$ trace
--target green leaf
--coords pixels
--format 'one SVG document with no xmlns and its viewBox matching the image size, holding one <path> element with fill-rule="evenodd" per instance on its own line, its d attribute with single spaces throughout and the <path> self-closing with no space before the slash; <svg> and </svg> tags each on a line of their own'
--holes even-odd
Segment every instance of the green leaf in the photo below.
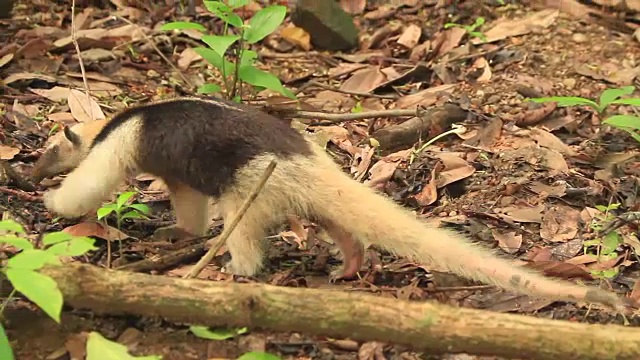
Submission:
<svg viewBox="0 0 640 360">
<path fill-rule="evenodd" d="M 111 341 L 105 338 L 98 332 L 90 332 L 88 338 L 86 351 L 87 353 L 86 360 L 127 360 L 131 359 L 142 360 L 161 360 L 163 357 L 154 355 L 148 356 L 142 356 L 138 357 L 130 355 L 126 346 L 113 341 Z"/>
<path fill-rule="evenodd" d="M 136 210 L 141 213 L 146 215 L 150 214 L 151 210 L 146 204 L 137 203 L 135 204 L 130 204 L 128 207 Z"/>
<path fill-rule="evenodd" d="M 608 89 L 602 92 L 599 99 L 600 104 L 600 108 L 603 110 L 612 102 L 617 99 L 625 95 L 631 94 L 635 90 L 634 86 L 625 86 L 627 87 Z"/>
<path fill-rule="evenodd" d="M 100 220 L 116 210 L 116 205 L 114 204 L 105 204 L 105 205 L 98 209 L 97 212 L 97 219 Z"/>
<path fill-rule="evenodd" d="M 200 32 L 205 32 L 208 30 L 202 25 L 197 23 L 189 22 L 177 21 L 175 22 L 170 22 L 162 25 L 160 29 L 161 31 L 178 30 L 188 30 L 192 29 L 202 31 Z"/>
<path fill-rule="evenodd" d="M 638 130 L 640 129 L 640 117 L 632 115 L 614 115 L 604 120 L 603 123 L 614 127 L 621 128 L 626 128 Z"/>
<path fill-rule="evenodd" d="M 204 1 L 205 7 L 213 14 L 221 19 L 225 22 L 237 28 L 242 28 L 243 24 L 242 18 L 241 18 L 236 14 L 232 12 L 232 8 L 220 1 Z"/>
<path fill-rule="evenodd" d="M 31 249 L 29 250 L 25 250 L 9 259 L 7 262 L 7 268 L 27 270 L 37 270 L 47 264 L 52 264 L 56 265 L 61 263 L 57 256 L 42 250 L 36 249 Z"/>
<path fill-rule="evenodd" d="M 221 87 L 219 85 L 212 83 L 208 84 L 205 84 L 201 86 L 197 89 L 197 93 L 200 94 L 205 94 L 218 93 L 221 91 Z"/>
<path fill-rule="evenodd" d="M 43 245 L 51 245 L 56 244 L 62 242 L 71 240 L 74 236 L 68 233 L 63 231 L 58 231 L 60 232 L 54 232 L 48 233 L 44 235 L 42 241 Z"/>
<path fill-rule="evenodd" d="M 228 48 L 235 42 L 240 39 L 240 35 L 205 35 L 200 39 L 204 42 L 212 49 L 218 53 L 221 57 L 224 56 Z"/>
<path fill-rule="evenodd" d="M 0 231 L 6 231 L 20 234 L 24 234 L 26 233 L 22 225 L 17 222 L 13 220 L 4 220 L 0 221 Z"/>
<path fill-rule="evenodd" d="M 218 0 L 214 1 L 205 1 L 207 0 L 203 1 L 204 4 L 206 9 L 216 15 L 220 13 L 222 13 L 226 14 L 232 11 L 232 8 L 228 5 L 223 2 Z"/>
<path fill-rule="evenodd" d="M 0 243 L 6 243 L 11 245 L 21 250 L 34 249 L 34 247 L 29 240 L 15 235 L 4 235 L 0 236 Z"/>
<path fill-rule="evenodd" d="M 238 74 L 240 79 L 251 85 L 262 87 L 279 92 L 281 94 L 293 99 L 296 98 L 294 94 L 283 86 L 278 77 L 268 72 L 263 71 L 251 65 L 240 66 Z"/>
<path fill-rule="evenodd" d="M 13 287 L 38 306 L 49 316 L 60 324 L 60 315 L 63 303 L 63 297 L 55 281 L 50 277 L 31 270 L 10 268 L 5 272 Z"/>
<path fill-rule="evenodd" d="M 253 351 L 255 352 L 248 352 L 244 354 L 237 358 L 237 360 L 281 360 L 281 358 L 280 357 L 269 353 L 263 352 L 259 352 Z"/>
<path fill-rule="evenodd" d="M 223 59 L 218 53 L 213 50 L 209 48 L 203 47 L 197 47 L 193 50 L 204 58 L 207 62 L 221 71 L 223 70 L 222 63 L 223 65 Z M 225 73 L 223 75 L 227 76 L 228 74 L 232 74 L 235 70 L 235 64 L 224 59 L 224 69 Z"/>
<path fill-rule="evenodd" d="M 116 209 L 121 209 L 124 204 L 133 196 L 137 193 L 132 191 L 131 191 L 129 192 L 125 192 L 119 195 L 117 199 L 116 205 Z"/>
<path fill-rule="evenodd" d="M 255 51 L 249 50 L 244 50 L 241 55 L 240 60 L 240 66 L 253 66 L 254 63 L 258 56 L 258 55 Z"/>
<path fill-rule="evenodd" d="M 193 325 L 195 326 L 190 326 L 189 330 L 196 336 L 202 338 L 212 340 L 225 340 L 233 337 L 247 332 L 247 328 L 245 327 L 238 329 L 226 329 L 222 328 L 214 330 L 210 330 L 207 326 L 197 326 Z"/>
<path fill-rule="evenodd" d="M 444 25 L 444 29 L 448 29 L 452 27 L 461 27 L 461 25 L 454 23 L 447 23 Z"/>
<path fill-rule="evenodd" d="M 598 104 L 591 100 L 579 97 L 544 97 L 542 98 L 531 98 L 527 100 L 538 103 L 553 102 L 557 102 L 558 107 L 566 107 L 580 105 L 584 105 L 589 106 L 598 111 Z"/>
<path fill-rule="evenodd" d="M 5 330 L 1 323 L 0 324 L 0 359 L 9 360 L 14 360 L 15 358 L 9 341 Z"/>
<path fill-rule="evenodd" d="M 146 216 L 136 210 L 133 210 L 126 213 L 120 217 L 121 220 L 130 219 L 141 219 L 146 218 Z"/>
<path fill-rule="evenodd" d="M 248 27 L 243 34 L 243 38 L 248 44 L 253 44 L 261 40 L 276 30 L 283 21 L 286 15 L 287 6 L 277 5 L 273 5 L 264 8 L 255 13 L 253 17 L 249 20 Z"/>
<path fill-rule="evenodd" d="M 629 98 L 625 99 L 620 99 L 610 102 L 613 104 L 629 105 L 636 106 L 640 106 L 640 98 Z"/>
<path fill-rule="evenodd" d="M 87 237 L 75 237 L 68 242 L 56 244 L 52 246 L 45 250 L 47 252 L 54 255 L 59 256 L 79 256 L 83 255 L 89 251 L 98 249 L 94 245 L 95 239 Z"/>
<path fill-rule="evenodd" d="M 610 232 L 604 236 L 602 240 L 603 247 L 602 252 L 606 254 L 613 253 L 616 249 L 623 241 L 622 237 L 616 232 Z"/>
<path fill-rule="evenodd" d="M 252 1 L 248 0 L 227 0 L 227 4 L 232 8 L 235 9 L 240 8 L 247 5 Z"/>
</svg>

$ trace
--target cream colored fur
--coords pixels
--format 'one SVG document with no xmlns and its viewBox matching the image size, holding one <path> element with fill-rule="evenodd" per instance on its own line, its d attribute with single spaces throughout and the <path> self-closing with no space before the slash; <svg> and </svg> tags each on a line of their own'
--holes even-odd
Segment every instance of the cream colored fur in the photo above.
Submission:
<svg viewBox="0 0 640 360">
<path fill-rule="evenodd" d="M 233 272 L 250 276 L 261 268 L 263 255 L 256 241 L 265 236 L 264 229 L 269 223 L 280 223 L 284 218 L 284 214 L 291 213 L 308 218 L 318 217 L 320 223 L 330 222 L 349 232 L 358 240 L 365 241 L 425 265 L 436 265 L 459 275 L 521 293 L 557 300 L 595 302 L 621 308 L 623 303 L 618 296 L 602 289 L 582 286 L 566 281 L 546 277 L 534 271 L 517 266 L 510 261 L 498 258 L 490 252 L 472 244 L 463 235 L 441 228 L 434 228 L 419 220 L 406 209 L 372 189 L 357 183 L 340 170 L 322 148 L 310 142 L 315 151 L 315 156 L 311 158 L 302 156 L 284 160 L 280 159 L 271 177 L 227 241 L 232 257 L 231 268 Z M 261 156 L 240 170 L 236 177 L 235 186 L 220 198 L 220 203 L 225 219 L 236 211 L 242 200 L 259 179 L 273 156 Z"/>
</svg>

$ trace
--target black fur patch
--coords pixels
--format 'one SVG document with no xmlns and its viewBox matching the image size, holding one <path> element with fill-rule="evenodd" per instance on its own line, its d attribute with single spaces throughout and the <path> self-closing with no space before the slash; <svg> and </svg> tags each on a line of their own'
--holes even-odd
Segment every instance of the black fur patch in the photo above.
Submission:
<svg viewBox="0 0 640 360">
<path fill-rule="evenodd" d="M 311 149 L 299 132 L 291 127 L 287 122 L 248 106 L 216 98 L 209 99 L 226 106 L 220 106 L 203 99 L 179 99 L 129 108 L 116 115 L 94 139 L 93 146 L 105 140 L 115 129 L 128 120 L 139 116 L 142 120 L 142 129 L 137 160 L 141 170 L 161 177 L 168 181 L 178 181 L 184 183 L 201 192 L 215 197 L 220 195 L 231 182 L 236 171 L 260 154 L 271 153 L 284 157 L 297 154 L 310 155 Z"/>
</svg>

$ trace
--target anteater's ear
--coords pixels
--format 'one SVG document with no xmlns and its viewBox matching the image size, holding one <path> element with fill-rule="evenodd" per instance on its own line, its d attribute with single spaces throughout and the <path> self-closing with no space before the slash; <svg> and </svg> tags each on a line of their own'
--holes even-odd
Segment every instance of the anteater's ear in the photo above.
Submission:
<svg viewBox="0 0 640 360">
<path fill-rule="evenodd" d="M 82 141 L 79 135 L 72 131 L 70 127 L 64 127 L 64 134 L 67 139 L 75 146 L 80 146 Z"/>
</svg>

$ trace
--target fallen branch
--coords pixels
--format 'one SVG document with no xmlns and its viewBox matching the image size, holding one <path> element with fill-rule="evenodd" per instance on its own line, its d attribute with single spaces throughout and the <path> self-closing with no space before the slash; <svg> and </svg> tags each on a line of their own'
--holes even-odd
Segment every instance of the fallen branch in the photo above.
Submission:
<svg viewBox="0 0 640 360">
<path fill-rule="evenodd" d="M 311 125 L 328 125 L 344 121 L 357 120 L 385 117 L 417 116 L 419 110 L 415 109 L 392 109 L 390 110 L 368 111 L 357 113 L 330 113 L 306 111 L 291 111 L 293 117 L 317 120 L 327 120 L 320 122 L 314 123 Z"/>
<path fill-rule="evenodd" d="M 294 331 L 314 335 L 398 344 L 431 354 L 461 353 L 519 358 L 581 360 L 610 359 L 640 359 L 640 330 L 616 325 L 594 325 L 453 307 L 430 302 L 412 302 L 385 298 L 373 295 L 335 290 L 292 288 L 254 283 L 246 284 L 175 278 L 103 269 L 91 265 L 67 264 L 63 266 L 48 266 L 40 271 L 55 279 L 64 296 L 65 302 L 76 308 L 85 308 L 101 314 L 122 315 L 159 316 L 171 322 L 216 326 L 230 326 L 290 332 Z"/>
<path fill-rule="evenodd" d="M 371 137 L 376 139 L 380 145 L 380 149 L 390 151 L 404 149 L 413 145 L 421 139 L 426 140 L 434 137 L 449 129 L 452 124 L 465 120 L 468 113 L 455 104 L 446 104 L 442 106 L 430 109 L 423 113 L 399 124 L 384 127 L 372 133 Z"/>
</svg>

